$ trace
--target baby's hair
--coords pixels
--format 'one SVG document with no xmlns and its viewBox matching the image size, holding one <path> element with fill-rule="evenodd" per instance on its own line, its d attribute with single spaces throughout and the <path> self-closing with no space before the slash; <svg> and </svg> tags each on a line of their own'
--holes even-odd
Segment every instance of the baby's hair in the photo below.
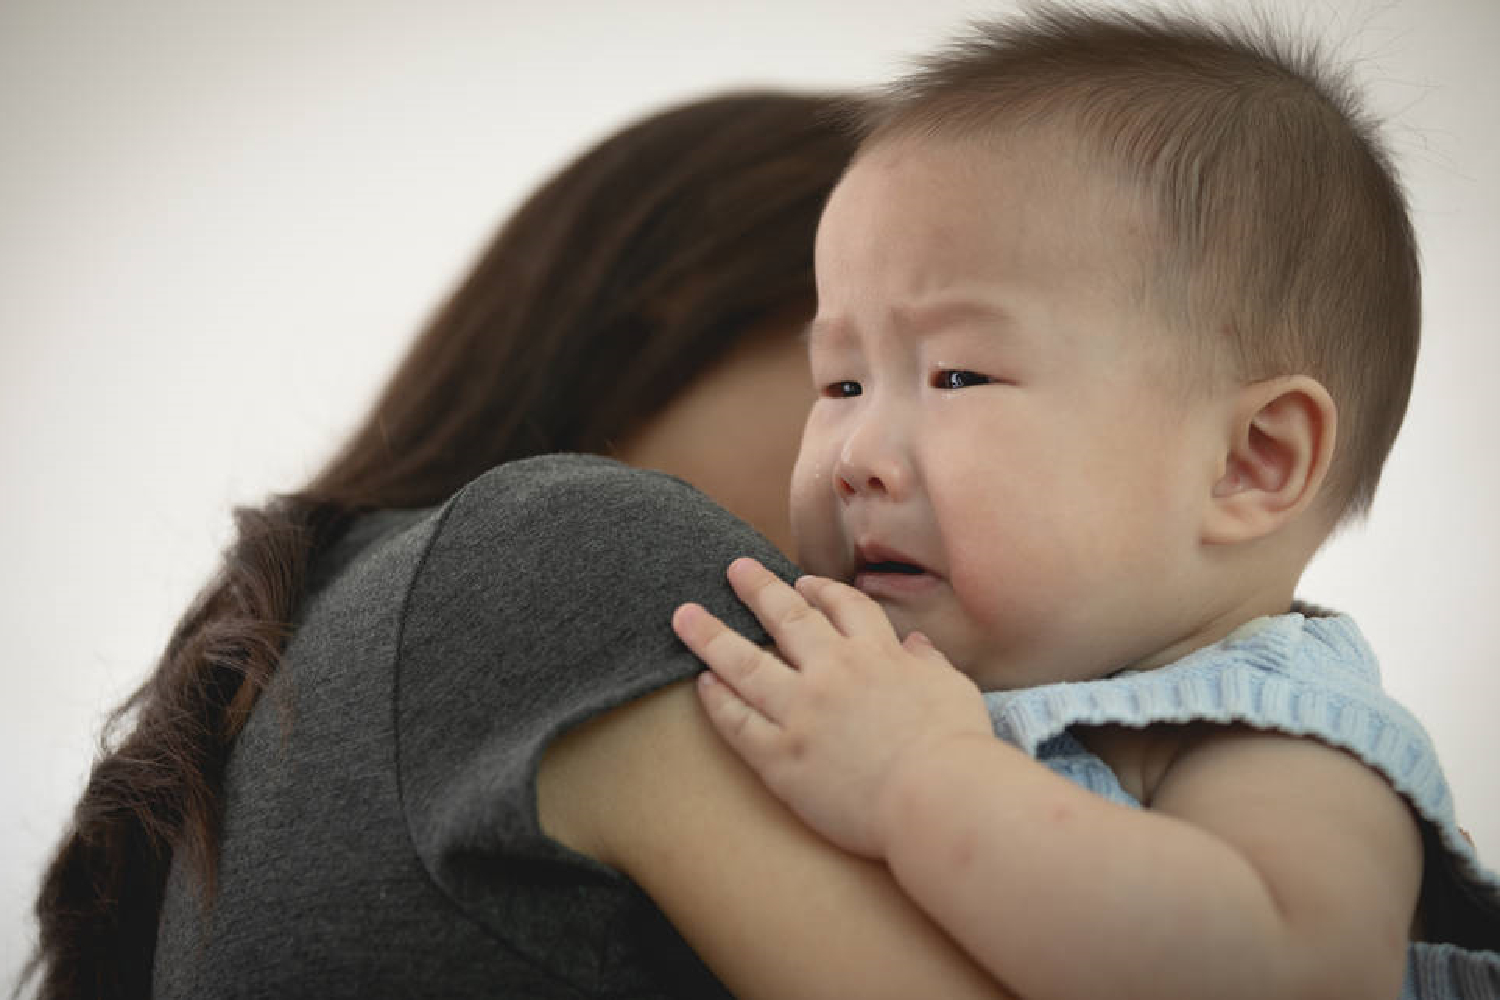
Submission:
<svg viewBox="0 0 1500 1000">
<path fill-rule="evenodd" d="M 1373 121 L 1362 109 L 1349 83 L 1311 42 L 1296 40 L 1272 27 L 1217 24 L 1167 12 L 1098 12 L 1052 3 L 1011 18 L 984 22 L 886 89 L 862 122 L 866 148 L 899 138 L 977 140 L 991 145 L 1047 128 L 1081 144 L 1090 165 L 1126 178 L 1158 215 L 1162 253 L 1147 283 L 1170 325 L 1190 333 L 1195 373 L 1223 371 L 1244 383 L 1293 373 L 1313 376 L 1327 388 L 1339 408 L 1338 445 L 1328 484 L 1329 514 L 1352 519 L 1366 512 L 1407 407 L 1420 335 L 1420 278 L 1416 244 L 1402 190 Z"/>
</svg>

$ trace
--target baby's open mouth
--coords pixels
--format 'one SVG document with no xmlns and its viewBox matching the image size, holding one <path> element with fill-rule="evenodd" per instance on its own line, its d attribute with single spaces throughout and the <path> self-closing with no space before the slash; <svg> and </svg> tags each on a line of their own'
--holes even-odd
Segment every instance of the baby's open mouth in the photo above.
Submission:
<svg viewBox="0 0 1500 1000">
<path fill-rule="evenodd" d="M 878 600 L 905 601 L 916 600 L 930 593 L 937 582 L 936 576 L 925 566 L 899 558 L 888 558 L 889 552 L 874 552 L 869 554 L 883 558 L 861 558 L 850 583 L 867 595 Z"/>
<path fill-rule="evenodd" d="M 907 552 L 873 541 L 860 543 L 855 552 L 855 567 L 850 583 L 871 597 L 906 600 L 929 592 L 938 579 L 931 569 L 911 559 Z"/>
<path fill-rule="evenodd" d="M 864 563 L 860 568 L 860 573 L 920 575 L 926 571 L 921 567 L 912 563 L 890 560 Z"/>
</svg>

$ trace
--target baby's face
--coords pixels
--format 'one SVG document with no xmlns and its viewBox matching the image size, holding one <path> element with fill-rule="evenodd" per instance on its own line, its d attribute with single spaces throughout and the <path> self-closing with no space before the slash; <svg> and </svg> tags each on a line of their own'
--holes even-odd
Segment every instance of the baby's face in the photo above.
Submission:
<svg viewBox="0 0 1500 1000">
<path fill-rule="evenodd" d="M 810 334 L 811 367 L 821 393 L 809 417 L 792 482 L 793 527 L 803 568 L 853 583 L 881 603 L 901 633 L 919 628 L 987 690 L 1102 675 L 1181 641 L 1204 601 L 1195 570 L 1201 516 L 1216 477 L 1223 413 L 1169 383 L 1171 335 L 1143 299 L 1144 268 L 1152 253 L 1150 216 L 1135 200 L 1042 147 L 1021 142 L 1002 154 L 968 145 L 902 140 L 875 147 L 854 166 L 830 200 L 817 240 L 819 311 Z"/>
</svg>

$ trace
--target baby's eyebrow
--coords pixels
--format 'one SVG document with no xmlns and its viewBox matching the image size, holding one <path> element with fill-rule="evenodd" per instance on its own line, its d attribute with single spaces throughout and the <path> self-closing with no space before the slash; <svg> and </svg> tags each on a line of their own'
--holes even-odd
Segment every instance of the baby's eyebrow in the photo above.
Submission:
<svg viewBox="0 0 1500 1000">
<path fill-rule="evenodd" d="M 896 308 L 894 318 L 898 328 L 911 333 L 919 333 L 965 323 L 980 322 L 992 329 L 1006 329 L 1014 325 L 1014 315 L 1004 305 L 987 297 L 965 296 Z"/>
<path fill-rule="evenodd" d="M 916 335 L 964 324 L 982 324 L 986 329 L 1001 332 L 1013 332 L 1016 323 L 1015 315 L 1006 305 L 988 296 L 964 294 L 923 302 L 890 305 L 887 316 L 892 328 L 906 335 Z M 817 315 L 801 329 L 800 336 L 804 343 L 832 347 L 848 344 L 856 338 L 849 320 L 835 316 Z"/>
</svg>

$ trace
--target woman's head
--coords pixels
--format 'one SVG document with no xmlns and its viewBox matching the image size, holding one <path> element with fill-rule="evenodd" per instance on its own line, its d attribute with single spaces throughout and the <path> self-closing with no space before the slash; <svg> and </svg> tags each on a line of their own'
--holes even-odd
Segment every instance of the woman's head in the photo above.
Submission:
<svg viewBox="0 0 1500 1000">
<path fill-rule="evenodd" d="M 601 452 L 678 472 L 676 456 L 641 438 L 642 431 L 704 373 L 729 374 L 732 348 L 764 367 L 783 333 L 810 317 L 814 304 L 812 244 L 821 207 L 854 151 L 855 139 L 839 122 L 840 98 L 776 92 L 745 92 L 695 101 L 649 116 L 601 141 L 555 175 L 514 213 L 411 350 L 363 426 L 313 484 L 310 493 L 365 507 L 413 507 L 436 503 L 488 467 L 516 458 L 553 451 Z M 784 490 L 784 470 L 775 470 L 775 489 Z M 793 392 L 809 392 L 801 374 Z"/>
<path fill-rule="evenodd" d="M 523 203 L 422 334 L 359 429 L 307 488 L 237 512 L 237 534 L 217 574 L 182 618 L 153 673 L 106 726 L 105 746 L 37 896 L 40 944 L 32 965 L 42 998 L 94 995 L 105 982 L 121 995 L 149 995 L 156 922 L 168 865 L 178 858 L 211 897 L 223 774 L 233 740 L 276 667 L 306 584 L 308 564 L 363 509 L 436 505 L 482 471 L 508 460 L 551 451 L 601 452 L 681 474 L 772 534 L 785 533 L 786 479 L 809 383 L 797 341 L 786 334 L 813 312 L 812 245 L 822 204 L 853 153 L 854 140 L 837 122 L 834 97 L 745 92 L 694 102 L 639 121 L 582 154 Z"/>
</svg>

